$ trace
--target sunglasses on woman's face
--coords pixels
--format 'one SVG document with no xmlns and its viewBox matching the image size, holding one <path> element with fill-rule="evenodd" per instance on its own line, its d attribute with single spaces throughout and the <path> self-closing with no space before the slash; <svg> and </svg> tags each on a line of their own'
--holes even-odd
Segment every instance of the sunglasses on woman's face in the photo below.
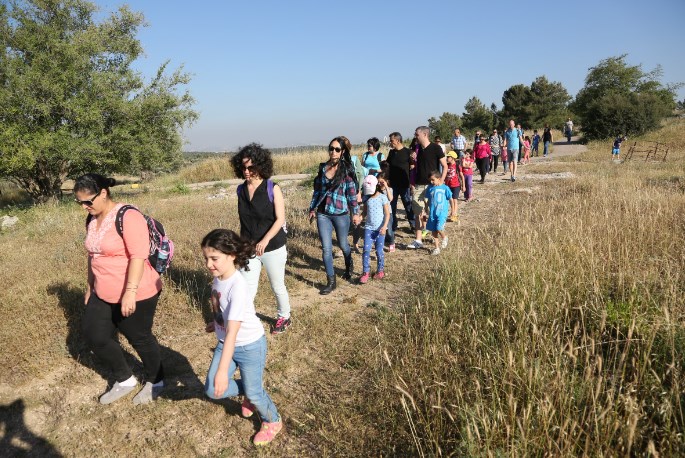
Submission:
<svg viewBox="0 0 685 458">
<path fill-rule="evenodd" d="M 331 152 L 335 151 L 336 152 L 340 153 L 342 150 L 342 148 L 338 147 L 329 146 L 328 151 Z"/>
<path fill-rule="evenodd" d="M 250 173 L 254 173 L 256 169 L 253 165 L 249 166 L 242 165 L 241 168 L 244 171 L 249 171 Z"/>
<path fill-rule="evenodd" d="M 89 200 L 82 200 L 74 199 L 76 203 L 80 205 L 84 205 L 90 207 L 92 207 L 95 199 L 101 194 L 99 193 L 97 194 Z"/>
</svg>

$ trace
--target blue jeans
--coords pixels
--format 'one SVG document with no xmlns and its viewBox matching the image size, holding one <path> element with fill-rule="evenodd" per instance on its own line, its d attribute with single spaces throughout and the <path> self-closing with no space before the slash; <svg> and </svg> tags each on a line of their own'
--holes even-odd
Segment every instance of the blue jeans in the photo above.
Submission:
<svg viewBox="0 0 685 458">
<path fill-rule="evenodd" d="M 367 274 L 370 270 L 370 253 L 373 245 L 375 246 L 377 261 L 377 272 L 380 272 L 384 270 L 384 249 L 383 251 L 385 234 L 381 234 L 378 230 L 365 229 L 364 234 L 364 247 L 362 259 L 363 265 L 363 272 Z"/>
<path fill-rule="evenodd" d="M 317 227 L 320 240 L 322 244 L 322 252 L 323 260 L 327 276 L 335 276 L 333 261 L 332 250 L 332 237 L 333 229 L 335 229 L 338 245 L 342 251 L 347 266 L 351 259 L 351 251 L 348 239 L 350 224 L 350 215 L 347 213 L 340 215 L 330 215 L 318 212 L 317 215 Z"/>
<path fill-rule="evenodd" d="M 395 230 L 393 229 L 394 219 L 392 214 L 390 214 L 386 233 L 385 237 L 385 241 L 390 245 L 395 243 Z"/>
<path fill-rule="evenodd" d="M 413 227 L 415 223 L 415 218 L 411 201 L 411 191 L 409 187 L 405 188 L 400 188 L 392 187 L 393 193 L 393 198 L 391 202 L 391 209 L 392 223 L 387 226 L 395 231 L 398 229 L 398 220 L 396 215 L 398 199 L 401 199 L 406 212 L 407 221 L 408 221 L 411 227 Z"/>
<path fill-rule="evenodd" d="M 551 142 L 550 141 L 546 141 L 544 142 L 543 155 L 546 156 L 549 154 L 549 146 Z"/>
<path fill-rule="evenodd" d="M 290 318 L 290 309 L 289 296 L 285 284 L 285 270 L 287 259 L 287 251 L 285 245 L 280 248 L 266 253 L 260 256 L 256 256 L 248 261 L 249 270 L 241 269 L 241 273 L 247 282 L 248 289 L 253 299 L 257 293 L 262 266 L 264 266 L 273 292 L 276 297 L 279 317 Z"/>
<path fill-rule="evenodd" d="M 235 347 L 234 354 L 228 370 L 229 383 L 228 387 L 224 393 L 218 397 L 214 397 L 214 380 L 219 364 L 224 346 L 223 342 L 218 341 L 205 383 L 205 391 L 207 396 L 213 399 L 222 399 L 233 396 L 244 395 L 256 408 L 262 420 L 268 422 L 275 422 L 280 421 L 280 416 L 272 400 L 263 387 L 263 373 L 266 361 L 267 346 L 266 337 L 263 336 L 255 342 L 242 346 Z M 241 379 L 237 380 L 233 379 L 236 368 L 240 368 Z"/>
</svg>

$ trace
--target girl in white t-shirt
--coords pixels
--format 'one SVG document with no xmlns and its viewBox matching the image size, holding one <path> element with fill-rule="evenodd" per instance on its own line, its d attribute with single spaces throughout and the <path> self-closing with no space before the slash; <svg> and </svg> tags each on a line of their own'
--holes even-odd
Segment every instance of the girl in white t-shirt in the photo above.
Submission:
<svg viewBox="0 0 685 458">
<path fill-rule="evenodd" d="M 215 399 L 243 395 L 242 416 L 249 417 L 257 410 L 262 420 L 262 428 L 254 437 L 254 445 L 265 445 L 271 442 L 282 428 L 282 420 L 272 400 L 263 387 L 263 373 L 266 361 L 266 339 L 264 329 L 257 315 L 245 279 L 237 270 L 241 268 L 247 269 L 249 259 L 255 255 L 255 247 L 253 243 L 240 237 L 232 231 L 224 229 L 215 229 L 205 236 L 201 245 L 207 268 L 214 277 L 211 296 L 211 303 L 214 320 L 206 325 L 206 331 L 216 333 L 218 341 L 205 383 L 205 391 L 208 397 Z M 241 380 L 232 379 L 236 368 L 240 368 Z"/>
</svg>

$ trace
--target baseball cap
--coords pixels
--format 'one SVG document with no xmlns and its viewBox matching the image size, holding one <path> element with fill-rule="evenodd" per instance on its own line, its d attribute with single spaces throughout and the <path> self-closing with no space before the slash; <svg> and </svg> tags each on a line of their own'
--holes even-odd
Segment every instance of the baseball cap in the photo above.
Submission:
<svg viewBox="0 0 685 458">
<path fill-rule="evenodd" d="M 456 152 L 454 151 L 450 151 L 445 155 L 448 157 L 452 157 L 454 159 L 458 159 L 458 156 Z"/>
<path fill-rule="evenodd" d="M 377 188 L 378 181 L 376 177 L 373 175 L 368 175 L 364 178 L 363 185 L 363 191 L 364 195 L 371 195 L 375 193 Z"/>
</svg>

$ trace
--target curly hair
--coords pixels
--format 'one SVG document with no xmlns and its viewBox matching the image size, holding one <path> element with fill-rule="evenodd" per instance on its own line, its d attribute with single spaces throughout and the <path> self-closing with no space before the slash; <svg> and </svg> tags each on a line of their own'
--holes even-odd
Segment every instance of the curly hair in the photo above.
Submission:
<svg viewBox="0 0 685 458">
<path fill-rule="evenodd" d="M 273 174 L 273 166 L 272 153 L 260 144 L 256 143 L 251 143 L 239 149 L 236 154 L 231 157 L 231 163 L 233 167 L 235 176 L 239 178 L 243 178 L 243 160 L 250 159 L 252 164 L 251 172 L 256 174 L 263 179 L 269 179 Z"/>
<path fill-rule="evenodd" d="M 76 179 L 73 189 L 74 193 L 85 191 L 95 194 L 99 194 L 103 189 L 107 190 L 107 196 L 111 197 L 110 187 L 114 186 L 117 181 L 113 178 L 106 177 L 102 175 L 94 173 L 89 173 L 81 176 Z"/>
<path fill-rule="evenodd" d="M 255 256 L 255 244 L 251 241 L 245 238 L 241 237 L 233 231 L 226 229 L 214 229 L 205 236 L 201 243 L 201 248 L 212 248 L 225 254 L 235 256 L 234 265 L 238 268 L 242 268 L 249 270 L 248 264 L 249 260 Z"/>
</svg>

